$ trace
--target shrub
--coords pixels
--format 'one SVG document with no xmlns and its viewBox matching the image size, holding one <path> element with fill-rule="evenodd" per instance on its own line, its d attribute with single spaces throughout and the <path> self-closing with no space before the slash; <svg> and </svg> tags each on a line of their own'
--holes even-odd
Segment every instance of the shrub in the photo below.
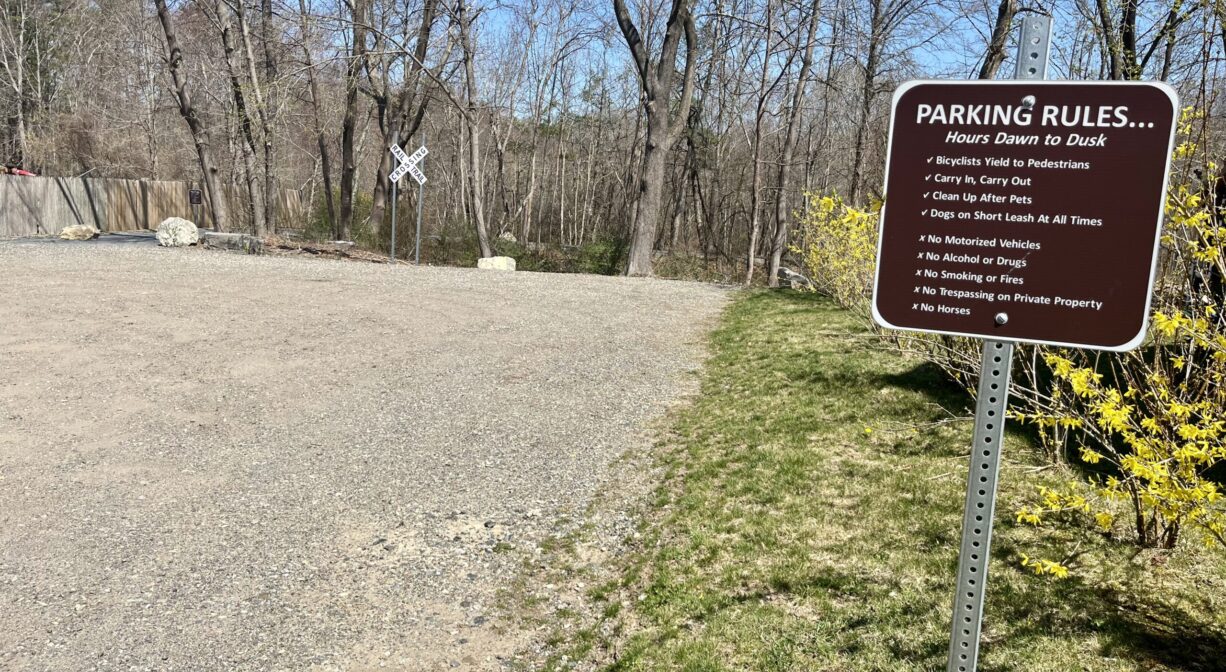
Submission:
<svg viewBox="0 0 1226 672">
<path fill-rule="evenodd" d="M 303 230 L 304 239 L 318 242 L 331 241 L 335 239 L 333 225 L 330 221 L 325 193 L 320 190 L 315 193 Z M 361 223 L 368 221 L 372 203 L 371 194 L 357 191 L 354 195 L 354 202 L 353 229 L 350 235 L 356 240 L 365 235 L 369 238 L 368 227 Z M 339 189 L 333 189 L 333 195 L 334 201 L 339 209 L 340 202 Z"/>
<path fill-rule="evenodd" d="M 827 294 L 842 306 L 868 318 L 877 246 L 880 203 L 872 204 L 868 209 L 859 209 L 847 204 L 837 195 L 807 194 L 805 209 L 798 226 L 798 241 L 792 251 L 800 255 L 818 291 Z"/>
<path fill-rule="evenodd" d="M 607 275 L 617 275 L 622 271 L 626 263 L 626 257 L 628 250 L 628 243 L 625 239 L 608 237 L 585 244 L 579 247 L 577 258 L 577 272 Z"/>
</svg>

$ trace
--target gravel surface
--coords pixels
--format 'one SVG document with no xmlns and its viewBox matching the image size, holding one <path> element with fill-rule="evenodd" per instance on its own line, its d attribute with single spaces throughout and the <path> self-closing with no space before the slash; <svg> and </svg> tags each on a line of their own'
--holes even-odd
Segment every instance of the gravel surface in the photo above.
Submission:
<svg viewBox="0 0 1226 672">
<path fill-rule="evenodd" d="M 685 391 L 702 356 L 702 337 L 726 302 L 726 292 L 710 286 L 664 281 L 362 264 L 117 245 L 0 242 L 0 670 L 504 669 L 533 638 L 497 607 L 495 598 L 544 541 L 564 529 L 608 480 L 617 456 L 646 445 L 649 422 Z"/>
</svg>

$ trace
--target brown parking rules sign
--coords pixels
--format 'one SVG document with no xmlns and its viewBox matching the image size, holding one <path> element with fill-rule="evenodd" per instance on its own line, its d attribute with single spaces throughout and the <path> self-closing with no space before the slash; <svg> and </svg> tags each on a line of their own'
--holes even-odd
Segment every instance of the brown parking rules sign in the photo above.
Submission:
<svg viewBox="0 0 1226 672">
<path fill-rule="evenodd" d="M 1145 335 L 1178 102 L 1175 92 L 1161 83 L 1052 82 L 1005 81 L 999 82 L 908 82 L 894 94 L 873 308 L 875 321 L 889 328 L 1120 351 L 1137 347 Z"/>
<path fill-rule="evenodd" d="M 202 204 L 202 193 L 200 189 L 189 189 L 189 201 L 190 205 L 198 205 Z"/>
</svg>

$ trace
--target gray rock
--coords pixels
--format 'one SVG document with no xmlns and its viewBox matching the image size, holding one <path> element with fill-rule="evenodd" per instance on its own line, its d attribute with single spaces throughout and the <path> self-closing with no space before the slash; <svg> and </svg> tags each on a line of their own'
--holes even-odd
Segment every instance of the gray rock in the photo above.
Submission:
<svg viewBox="0 0 1226 672">
<path fill-rule="evenodd" d="M 498 236 L 498 239 L 502 241 L 512 243 L 516 243 L 517 239 L 514 234 L 509 231 L 505 231 Z"/>
<path fill-rule="evenodd" d="M 65 240 L 88 240 L 96 238 L 100 235 L 100 231 L 92 226 L 79 224 L 66 227 L 60 232 L 59 237 Z"/>
<path fill-rule="evenodd" d="M 494 256 L 496 257 L 486 257 L 478 259 L 478 263 L 477 267 L 480 269 L 508 271 L 516 271 L 516 262 L 514 258 L 508 257 Z"/>
<path fill-rule="evenodd" d="M 245 234 L 231 233 L 225 233 L 206 231 L 204 235 L 204 246 L 212 248 L 242 252 L 249 254 L 261 254 L 263 250 L 263 241 L 257 237 Z"/>
<path fill-rule="evenodd" d="M 804 275 L 785 267 L 780 267 L 778 274 L 779 281 L 781 286 L 789 287 L 792 289 L 815 289 L 814 283 Z"/>
<path fill-rule="evenodd" d="M 171 217 L 162 221 L 158 226 L 156 236 L 159 245 L 166 247 L 182 247 L 196 244 L 199 240 L 199 233 L 195 224 L 185 219 L 177 217 Z"/>
</svg>

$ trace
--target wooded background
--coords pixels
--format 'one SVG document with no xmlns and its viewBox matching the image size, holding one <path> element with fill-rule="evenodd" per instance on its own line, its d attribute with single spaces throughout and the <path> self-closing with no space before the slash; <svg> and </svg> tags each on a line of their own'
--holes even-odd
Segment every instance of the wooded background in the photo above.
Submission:
<svg viewBox="0 0 1226 672">
<path fill-rule="evenodd" d="M 504 233 L 532 245 L 580 247 L 599 242 L 627 249 L 622 269 L 648 275 L 661 256 L 687 256 L 746 281 L 786 255 L 791 221 L 805 191 L 836 192 L 852 204 L 879 196 L 889 95 L 904 80 L 923 77 L 986 78 L 1010 75 L 1017 19 L 1041 8 L 1056 16 L 1052 79 L 1167 79 L 1187 103 L 1205 110 L 1201 146 L 1211 147 L 1219 111 L 1216 94 L 1226 51 L 1226 4 L 1177 0 L 1066 0 L 1043 6 L 1010 0 L 509 0 L 0 0 L 0 158 L 44 175 L 202 181 L 222 227 L 269 231 L 280 189 L 300 189 L 312 212 L 299 226 L 318 238 L 356 239 L 374 247 L 387 238 L 389 144 L 427 145 L 426 231 L 490 255 Z M 400 212 L 413 212 L 417 192 L 405 178 Z"/>
</svg>

